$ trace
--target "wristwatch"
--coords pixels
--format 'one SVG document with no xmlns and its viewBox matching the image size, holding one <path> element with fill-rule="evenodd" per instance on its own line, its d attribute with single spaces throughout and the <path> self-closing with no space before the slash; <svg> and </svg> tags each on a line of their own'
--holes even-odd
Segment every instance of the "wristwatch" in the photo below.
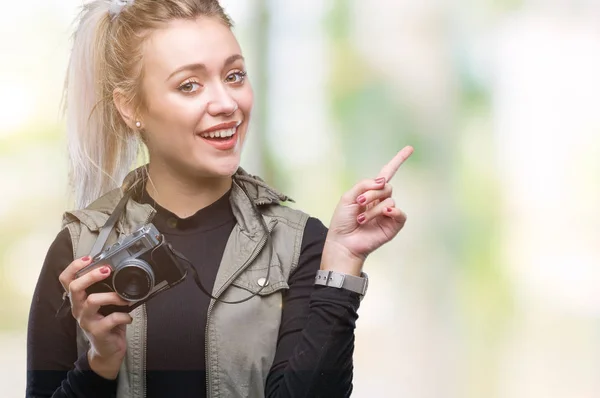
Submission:
<svg viewBox="0 0 600 398">
<path fill-rule="evenodd" d="M 362 271 L 360 277 L 352 275 L 340 273 L 334 271 L 318 270 L 315 279 L 315 284 L 337 288 L 341 288 L 358 293 L 362 297 L 366 294 L 368 286 L 368 275 Z"/>
</svg>

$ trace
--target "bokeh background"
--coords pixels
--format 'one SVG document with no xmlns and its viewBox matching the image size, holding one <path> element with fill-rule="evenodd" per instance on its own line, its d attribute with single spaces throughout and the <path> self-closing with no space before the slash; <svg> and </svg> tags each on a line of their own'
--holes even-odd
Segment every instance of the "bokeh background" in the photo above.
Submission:
<svg viewBox="0 0 600 398">
<path fill-rule="evenodd" d="M 371 278 L 369 293 L 362 303 L 356 334 L 355 397 L 470 398 L 583 398 L 600 397 L 600 211 L 600 3 L 596 0 L 229 0 L 221 2 L 236 22 L 235 30 L 245 52 L 257 97 L 253 123 L 242 165 L 297 199 L 295 205 L 327 223 L 340 195 L 360 178 L 371 177 L 406 143 L 417 150 L 393 179 L 396 200 L 410 217 L 400 236 L 371 256 L 365 268 Z M 74 18 L 82 0 L 30 0 L 3 4 L 4 17 L 0 29 L 0 353 L 0 383 L 3 397 L 23 397 L 25 377 L 25 334 L 31 297 L 46 251 L 59 230 L 62 212 L 71 206 L 67 183 L 66 142 L 59 107 Z"/>
</svg>

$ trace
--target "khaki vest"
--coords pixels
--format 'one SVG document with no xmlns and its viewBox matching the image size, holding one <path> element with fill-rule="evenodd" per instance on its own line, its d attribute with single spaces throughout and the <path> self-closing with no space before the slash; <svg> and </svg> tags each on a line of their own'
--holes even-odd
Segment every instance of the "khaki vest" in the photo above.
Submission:
<svg viewBox="0 0 600 398">
<path fill-rule="evenodd" d="M 211 300 L 207 313 L 206 344 L 207 392 L 209 397 L 264 397 L 265 382 L 274 358 L 281 318 L 282 291 L 288 288 L 289 275 L 298 263 L 304 229 L 308 216 L 304 213 L 281 205 L 288 197 L 275 191 L 258 178 L 250 175 L 240 168 L 234 176 L 230 200 L 233 212 L 237 221 L 228 240 L 211 295 L 226 301 L 241 300 L 260 289 L 259 281 L 270 267 L 269 283 L 254 297 L 240 304 L 225 304 Z M 62 224 L 70 231 L 75 259 L 89 254 L 99 231 L 123 195 L 123 191 L 139 180 L 140 168 L 127 175 L 122 187 L 109 192 L 84 209 L 65 213 Z M 127 354 L 119 373 L 117 398 L 145 398 L 146 311 L 145 304 L 132 311 L 133 323 L 127 327 Z M 127 234 L 153 219 L 155 211 L 149 204 L 139 204 L 130 198 L 105 247 L 111 245 L 123 234 Z M 271 260 L 264 248 L 266 236 L 259 220 L 253 211 L 251 200 L 258 207 L 271 234 L 273 253 Z M 88 350 L 89 343 L 78 327 L 77 344 L 80 355 Z M 248 195 L 239 186 L 243 185 Z"/>
</svg>

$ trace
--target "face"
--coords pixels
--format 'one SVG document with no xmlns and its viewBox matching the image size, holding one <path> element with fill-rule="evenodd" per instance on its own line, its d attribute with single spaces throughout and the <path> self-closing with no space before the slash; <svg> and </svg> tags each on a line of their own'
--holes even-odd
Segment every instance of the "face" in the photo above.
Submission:
<svg viewBox="0 0 600 398">
<path fill-rule="evenodd" d="M 141 116 L 145 138 L 149 151 L 151 162 L 189 176 L 209 178 L 231 176 L 239 166 L 241 152 L 248 126 L 253 102 L 252 88 L 246 77 L 245 65 L 238 42 L 229 28 L 217 19 L 201 17 L 194 21 L 184 20 L 174 20 L 163 29 L 152 32 L 144 47 L 144 74 L 142 84 L 146 106 Z"/>
</svg>

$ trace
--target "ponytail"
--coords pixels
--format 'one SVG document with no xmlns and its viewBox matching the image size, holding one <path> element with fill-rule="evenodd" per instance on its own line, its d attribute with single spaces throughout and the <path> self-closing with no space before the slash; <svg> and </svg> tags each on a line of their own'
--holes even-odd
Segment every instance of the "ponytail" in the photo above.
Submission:
<svg viewBox="0 0 600 398">
<path fill-rule="evenodd" d="M 75 207 L 79 209 L 86 207 L 94 200 L 110 190 L 119 187 L 136 159 L 140 146 L 138 139 L 122 120 L 113 102 L 113 86 L 110 82 L 106 60 L 106 43 L 110 39 L 111 17 L 109 13 L 109 2 L 105 0 L 95 0 L 83 6 L 79 19 L 79 25 L 74 35 L 74 41 L 65 82 L 64 99 L 70 168 L 70 182 L 75 198 Z"/>
</svg>

